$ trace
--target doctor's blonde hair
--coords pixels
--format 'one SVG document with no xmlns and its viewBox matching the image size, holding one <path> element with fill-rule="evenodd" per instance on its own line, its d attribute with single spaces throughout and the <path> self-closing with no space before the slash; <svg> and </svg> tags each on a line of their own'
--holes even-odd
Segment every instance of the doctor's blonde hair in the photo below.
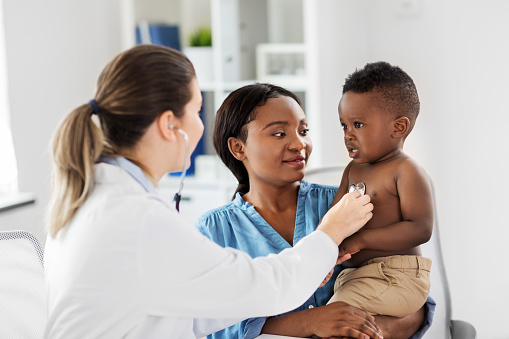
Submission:
<svg viewBox="0 0 509 339">
<path fill-rule="evenodd" d="M 47 219 L 50 234 L 54 237 L 72 218 L 78 209 L 91 194 L 94 183 L 93 167 L 101 155 L 118 156 L 126 157 L 125 151 L 133 148 L 151 124 L 164 112 L 170 110 L 178 117 L 183 116 L 183 108 L 191 99 L 190 83 L 195 77 L 195 71 L 190 61 L 179 51 L 166 47 L 154 45 L 138 45 L 118 55 L 105 67 L 98 79 L 96 94 L 91 102 L 77 107 L 64 119 L 54 134 L 52 148 L 53 161 L 52 176 L 52 190 Z M 135 159 L 129 158 L 132 162 L 139 164 Z"/>
</svg>

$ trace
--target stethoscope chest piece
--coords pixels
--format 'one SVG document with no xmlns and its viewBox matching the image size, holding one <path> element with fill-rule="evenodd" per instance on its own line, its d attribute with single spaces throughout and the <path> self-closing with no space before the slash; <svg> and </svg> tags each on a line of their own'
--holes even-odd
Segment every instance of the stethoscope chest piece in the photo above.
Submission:
<svg viewBox="0 0 509 339">
<path fill-rule="evenodd" d="M 363 195 L 365 194 L 366 186 L 364 182 L 360 182 L 356 184 L 353 184 L 349 187 L 348 192 L 349 193 L 354 191 L 358 191 Z"/>
</svg>

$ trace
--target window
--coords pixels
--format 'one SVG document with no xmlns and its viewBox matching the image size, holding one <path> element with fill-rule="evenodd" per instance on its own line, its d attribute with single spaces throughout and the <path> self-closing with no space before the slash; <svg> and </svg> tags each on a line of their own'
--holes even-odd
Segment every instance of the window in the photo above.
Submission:
<svg viewBox="0 0 509 339">
<path fill-rule="evenodd" d="M 1 0 L 0 1 L 0 195 L 5 193 L 14 192 L 18 190 L 17 175 L 17 168 L 13 142 L 10 126 L 9 110 L 7 84 L 7 72 L 6 61 L 5 44 L 3 12 L 3 5 Z"/>
<path fill-rule="evenodd" d="M 0 194 L 4 193 L 13 192 L 17 191 L 17 172 L 16 161 L 12 139 L 11 133 L 7 123 L 5 119 L 0 119 L 0 157 L 1 161 L 0 172 Z"/>
</svg>

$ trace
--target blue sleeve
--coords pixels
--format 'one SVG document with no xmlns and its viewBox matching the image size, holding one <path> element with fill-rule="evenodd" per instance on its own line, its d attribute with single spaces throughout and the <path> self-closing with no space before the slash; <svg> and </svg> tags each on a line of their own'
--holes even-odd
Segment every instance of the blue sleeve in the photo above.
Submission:
<svg viewBox="0 0 509 339">
<path fill-rule="evenodd" d="M 194 226 L 197 230 L 210 239 L 212 239 L 211 235 L 209 231 L 209 227 L 207 227 L 208 223 L 208 219 L 202 216 L 195 222 Z"/>
<path fill-rule="evenodd" d="M 435 309 L 436 305 L 436 303 L 430 295 L 429 294 L 425 305 L 425 312 L 426 310 L 425 318 L 423 323 L 419 329 L 410 339 L 419 339 L 423 337 L 426 332 L 430 327 L 432 323 Z"/>
<path fill-rule="evenodd" d="M 205 213 L 195 222 L 194 226 L 197 230 L 208 238 L 217 243 L 223 247 L 229 246 L 224 243 L 224 238 L 220 237 L 220 233 L 218 234 L 216 225 L 220 225 L 224 222 L 222 220 L 218 220 L 218 216 L 212 213 Z"/>
<path fill-rule="evenodd" d="M 268 318 L 264 317 L 262 318 L 254 318 L 248 319 L 245 325 L 243 339 L 253 339 L 261 335 L 261 331 L 267 319 Z"/>
</svg>

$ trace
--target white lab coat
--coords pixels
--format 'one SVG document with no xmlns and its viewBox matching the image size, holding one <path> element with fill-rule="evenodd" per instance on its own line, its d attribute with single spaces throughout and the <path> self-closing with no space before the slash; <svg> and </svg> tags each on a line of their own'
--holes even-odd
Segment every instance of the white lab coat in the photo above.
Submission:
<svg viewBox="0 0 509 339">
<path fill-rule="evenodd" d="M 332 239 L 323 232 L 317 231 L 302 240 L 293 248 L 272 256 L 253 259 L 243 252 L 229 248 L 225 249 L 209 240 L 183 220 L 166 199 L 146 191 L 138 182 L 120 167 L 102 163 L 95 165 L 95 184 L 93 192 L 68 225 L 60 231 L 54 239 L 48 237 L 45 252 L 45 264 L 49 316 L 46 338 L 196 338 L 216 331 L 246 318 L 279 314 L 295 308 L 308 299 L 335 263 L 338 250 Z"/>
</svg>

